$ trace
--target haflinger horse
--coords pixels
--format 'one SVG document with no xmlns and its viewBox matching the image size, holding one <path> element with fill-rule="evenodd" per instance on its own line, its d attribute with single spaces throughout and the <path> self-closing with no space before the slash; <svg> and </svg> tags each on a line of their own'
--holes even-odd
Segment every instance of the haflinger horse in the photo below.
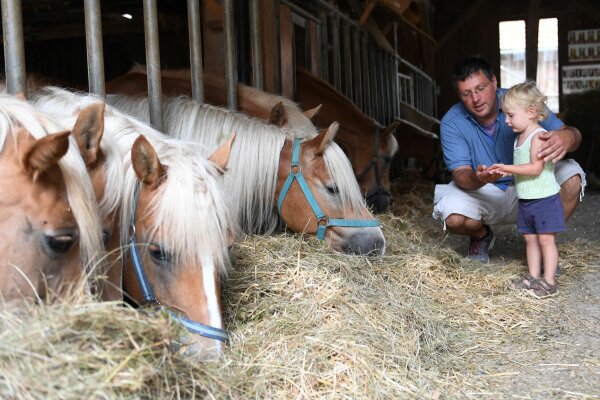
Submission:
<svg viewBox="0 0 600 400">
<path fill-rule="evenodd" d="M 399 125 L 396 121 L 385 128 L 366 115 L 341 93 L 328 83 L 312 75 L 302 68 L 297 68 L 297 98 L 308 110 L 302 111 L 298 104 L 287 98 L 268 93 L 242 84 L 237 85 L 237 99 L 239 110 L 244 113 L 275 125 L 303 131 L 308 135 L 317 133 L 315 126 L 329 126 L 335 121 L 339 121 L 339 128 L 335 141 L 349 157 L 362 194 L 366 198 L 368 206 L 377 213 L 386 211 L 389 205 L 390 191 L 389 173 L 392 158 L 398 150 L 398 143 L 393 133 Z M 106 83 L 107 93 L 119 93 L 131 95 L 142 93 L 147 90 L 147 79 L 145 66 L 136 65 L 129 72 Z M 162 71 L 162 90 L 166 96 L 191 95 L 191 78 L 189 69 Z M 215 75 L 205 74 L 203 84 L 205 101 L 210 104 L 223 106 L 227 104 L 226 83 L 223 78 Z"/>
<path fill-rule="evenodd" d="M 92 270 L 100 265 L 103 249 L 99 215 L 92 185 L 74 141 L 70 137 L 70 132 L 49 116 L 37 110 L 20 98 L 0 94 L 0 203 L 0 301 L 2 306 L 25 300 L 46 301 L 65 298 L 75 289 L 87 288 L 85 279 Z"/>
<path fill-rule="evenodd" d="M 338 129 L 337 122 L 315 136 L 306 137 L 306 133 L 277 127 L 239 113 L 206 104 L 200 104 L 187 98 L 180 97 L 163 99 L 165 132 L 186 141 L 195 141 L 212 148 L 223 143 L 232 131 L 237 133 L 225 178 L 226 189 L 233 199 L 240 224 L 244 232 L 270 234 L 283 222 L 293 232 L 312 234 L 327 242 L 334 250 L 347 253 L 369 255 L 383 255 L 385 250 L 385 240 L 378 221 L 374 219 L 366 207 L 347 158 L 338 145 L 333 142 Z M 107 96 L 107 102 L 124 111 L 148 121 L 148 101 L 146 97 L 129 97 L 122 95 Z"/>
<path fill-rule="evenodd" d="M 99 102 L 96 96 L 69 92 L 63 89 L 47 87 L 29 95 L 34 104 L 41 109 L 68 119 L 72 114 L 95 107 L 95 117 L 90 117 L 90 126 L 96 126 L 78 140 L 86 150 L 86 163 L 91 174 L 96 175 L 96 190 L 108 205 L 104 213 L 118 209 L 114 234 L 117 238 L 117 260 L 108 276 L 120 287 L 121 268 L 123 290 L 136 304 L 155 303 L 160 305 L 195 335 L 186 338 L 185 353 L 202 360 L 212 359 L 221 354 L 227 334 L 223 327 L 220 300 L 220 281 L 225 278 L 230 264 L 228 249 L 232 245 L 238 231 L 231 205 L 223 189 L 221 173 L 225 170 L 231 144 L 230 140 L 215 151 L 208 159 L 204 156 L 205 150 L 196 144 L 185 143 L 166 136 L 143 123 Z M 120 165 L 110 166 L 111 160 L 115 160 Z"/>
</svg>

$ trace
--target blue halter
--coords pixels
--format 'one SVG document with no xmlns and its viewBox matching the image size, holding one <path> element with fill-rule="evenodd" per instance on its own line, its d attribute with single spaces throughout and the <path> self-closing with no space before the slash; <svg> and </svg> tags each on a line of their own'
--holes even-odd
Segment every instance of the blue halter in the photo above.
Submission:
<svg viewBox="0 0 600 400">
<path fill-rule="evenodd" d="M 301 138 L 295 138 L 293 145 L 290 172 L 284 184 L 278 200 L 278 209 L 280 216 L 284 200 L 294 180 L 296 179 L 304 195 L 317 219 L 318 228 L 317 231 L 317 238 L 324 241 L 325 233 L 327 227 L 335 226 L 346 227 L 377 227 L 380 225 L 378 220 L 374 219 L 367 220 L 347 219 L 339 219 L 327 217 L 320 208 L 302 173 L 300 162 L 299 163 Z"/>
<path fill-rule="evenodd" d="M 140 187 L 138 183 L 135 190 L 134 199 L 131 222 L 131 233 L 129 243 L 130 252 L 132 261 L 138 282 L 142 292 L 143 297 L 146 302 L 153 303 L 163 307 L 159 300 L 155 297 L 143 267 L 142 260 L 138 250 L 139 245 L 136 240 L 135 225 L 135 216 L 139 195 Z M 173 319 L 179 322 L 189 330 L 204 337 L 217 340 L 224 342 L 228 341 L 228 335 L 225 330 L 200 323 L 189 319 L 172 311 L 167 308 L 167 311 Z"/>
</svg>

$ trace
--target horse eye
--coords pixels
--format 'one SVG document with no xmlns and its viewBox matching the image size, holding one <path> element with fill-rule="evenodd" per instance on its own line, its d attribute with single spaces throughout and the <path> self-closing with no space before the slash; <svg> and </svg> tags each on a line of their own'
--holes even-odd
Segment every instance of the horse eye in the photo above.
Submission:
<svg viewBox="0 0 600 400">
<path fill-rule="evenodd" d="M 102 239 L 105 246 L 108 244 L 112 237 L 112 232 L 108 230 L 103 230 L 102 235 Z"/>
<path fill-rule="evenodd" d="M 333 186 L 327 186 L 327 190 L 330 195 L 337 195 L 339 192 L 339 190 L 337 186 L 335 185 Z"/>
<path fill-rule="evenodd" d="M 44 235 L 44 241 L 46 246 L 51 252 L 59 254 L 63 254 L 68 252 L 72 247 L 75 242 L 75 234 L 66 234 L 64 235 L 54 236 L 50 236 Z"/>
<path fill-rule="evenodd" d="M 169 252 L 163 250 L 159 245 L 155 244 L 150 244 L 148 248 L 148 251 L 150 256 L 155 263 L 163 264 L 165 263 L 169 263 L 173 260 Z"/>
</svg>

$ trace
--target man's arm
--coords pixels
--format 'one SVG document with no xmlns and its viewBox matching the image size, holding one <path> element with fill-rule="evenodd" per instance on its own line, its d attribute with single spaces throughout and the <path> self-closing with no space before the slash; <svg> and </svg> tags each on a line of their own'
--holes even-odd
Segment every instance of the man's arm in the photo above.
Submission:
<svg viewBox="0 0 600 400">
<path fill-rule="evenodd" d="M 541 133 L 537 136 L 543 141 L 538 152 L 538 157 L 542 158 L 546 161 L 551 161 L 555 163 L 560 160 L 563 159 L 566 153 L 574 151 L 579 147 L 582 139 L 580 131 L 574 127 L 563 125 L 560 129 Z"/>
<path fill-rule="evenodd" d="M 455 168 L 452 172 L 453 181 L 460 187 L 465 190 L 473 190 L 478 189 L 488 183 L 493 183 L 502 177 L 502 174 L 495 172 L 491 172 L 487 170 L 486 166 L 480 165 L 475 172 L 470 166 L 462 166 Z"/>
</svg>

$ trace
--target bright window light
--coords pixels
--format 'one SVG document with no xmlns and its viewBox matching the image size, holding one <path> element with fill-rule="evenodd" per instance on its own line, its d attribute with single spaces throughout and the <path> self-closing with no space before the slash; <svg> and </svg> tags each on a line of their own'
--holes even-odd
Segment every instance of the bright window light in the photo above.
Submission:
<svg viewBox="0 0 600 400">
<path fill-rule="evenodd" d="M 526 76 L 525 61 L 525 20 L 519 20 L 517 21 L 503 21 L 499 23 L 500 41 L 500 80 L 501 86 L 507 88 L 524 81 Z"/>
</svg>

